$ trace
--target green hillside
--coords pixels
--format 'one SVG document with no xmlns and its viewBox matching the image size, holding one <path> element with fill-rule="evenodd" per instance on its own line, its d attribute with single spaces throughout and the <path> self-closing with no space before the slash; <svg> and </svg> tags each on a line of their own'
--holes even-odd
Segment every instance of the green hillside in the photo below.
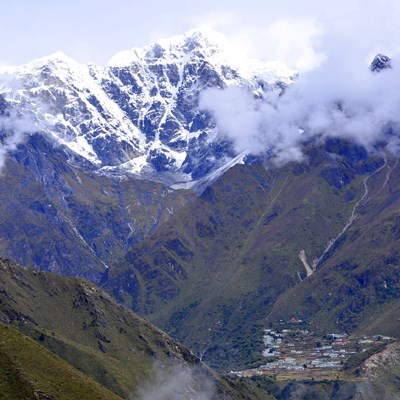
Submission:
<svg viewBox="0 0 400 400">
<path fill-rule="evenodd" d="M 77 370 L 70 365 L 15 329 L 0 322 L 0 399 L 9 400 L 48 399 L 71 400 L 75 399 L 116 400 L 121 398 Z"/>
<path fill-rule="evenodd" d="M 111 266 L 105 287 L 120 301 L 142 314 L 189 346 L 215 367 L 225 370 L 248 366 L 261 361 L 262 329 L 268 325 L 297 316 L 308 321 L 313 315 L 314 329 L 343 329 L 356 330 L 357 326 L 347 322 L 336 326 L 335 322 L 342 308 L 332 313 L 333 307 L 325 304 L 340 302 L 344 295 L 350 301 L 356 302 L 352 288 L 361 296 L 365 291 L 362 284 L 346 283 L 346 275 L 351 269 L 348 263 L 334 264 L 334 258 L 359 255 L 361 263 L 381 262 L 387 273 L 382 279 L 396 283 L 396 268 L 386 269 L 384 260 L 394 263 L 397 243 L 394 236 L 388 233 L 394 223 L 397 195 L 393 186 L 397 173 L 397 162 L 380 154 L 369 156 L 363 148 L 344 141 L 330 140 L 323 146 L 310 145 L 307 151 L 307 161 L 282 167 L 258 165 L 236 165 L 204 192 L 197 201 L 184 207 L 143 242 L 132 248 L 124 260 Z M 364 235 L 376 240 L 375 248 L 363 240 L 355 241 L 354 231 L 364 220 Z M 376 231 L 385 227 L 388 236 L 377 238 Z M 368 316 L 356 308 L 355 313 L 360 314 L 360 323 Z M 394 283 L 392 298 L 396 297 L 396 287 Z M 349 303 L 343 303 L 343 308 L 348 311 Z M 349 223 L 346 232 L 337 237 Z"/>
<path fill-rule="evenodd" d="M 372 335 L 380 334 L 398 337 L 399 282 L 398 215 L 400 171 L 397 160 L 384 153 L 370 155 L 362 148 L 341 140 L 330 140 L 323 146 L 309 145 L 306 161 L 279 167 L 272 165 L 236 165 L 207 189 L 200 197 L 170 214 L 147 239 L 130 246 L 126 256 L 114 262 L 103 276 L 100 284 L 110 295 L 86 281 L 61 277 L 2 263 L 0 319 L 12 323 L 21 331 L 119 396 L 135 395 L 144 383 L 159 379 L 154 370 L 174 368 L 177 362 L 191 372 L 191 365 L 202 365 L 196 357 L 170 337 L 139 318 L 124 307 L 137 311 L 186 345 L 206 362 L 223 372 L 250 368 L 267 362 L 261 354 L 263 328 L 280 326 L 294 317 L 303 321 L 302 327 L 320 333 L 343 332 Z M 236 388 L 244 382 L 221 379 L 202 366 L 200 370 L 216 384 L 218 396 L 261 398 L 254 386 Z M 296 385 L 291 388 L 285 384 L 280 389 L 279 396 L 296 391 Z M 196 372 L 193 385 L 201 391 L 203 379 Z M 333 386 L 326 385 L 327 393 L 334 393 Z M 111 295 L 124 305 L 118 305 Z"/>
<path fill-rule="evenodd" d="M 309 278 L 289 290 L 279 298 L 268 317 L 268 321 L 272 322 L 289 318 L 294 315 L 311 323 L 312 329 L 337 330 L 370 334 L 385 334 L 399 338 L 400 322 L 397 316 L 400 294 L 399 280 L 400 274 L 400 250 L 398 245 L 399 231 L 400 170 L 396 160 L 389 159 L 386 167 L 368 181 L 369 194 L 360 204 L 357 212 L 358 216 L 350 227 L 335 243 L 323 258 L 315 273 Z"/>
<path fill-rule="evenodd" d="M 10 323 L 24 334 L 34 339 L 42 346 L 117 395 L 132 399 L 138 398 L 141 389 L 157 381 L 159 370 L 168 376 L 177 368 L 189 376 L 187 383 L 192 389 L 201 393 L 211 385 L 214 389 L 214 399 L 229 398 L 233 399 L 252 398 L 268 398 L 267 395 L 256 394 L 245 386 L 240 386 L 240 392 L 235 388 L 235 384 L 221 378 L 205 366 L 189 351 L 167 335 L 115 302 L 111 297 L 87 281 L 69 278 L 19 267 L 7 261 L 0 261 L 0 320 Z M 23 359 L 21 365 L 29 370 L 30 361 Z M 57 389 L 63 392 L 64 386 Z"/>
</svg>

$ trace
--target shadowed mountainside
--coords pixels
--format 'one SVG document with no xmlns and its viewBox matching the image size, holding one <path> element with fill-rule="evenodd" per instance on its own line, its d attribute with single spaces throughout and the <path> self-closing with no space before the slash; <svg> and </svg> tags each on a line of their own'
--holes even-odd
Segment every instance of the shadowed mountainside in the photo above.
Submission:
<svg viewBox="0 0 400 400">
<path fill-rule="evenodd" d="M 142 180 L 132 177 L 113 177 L 102 176 L 89 169 L 75 168 L 72 154 L 57 147 L 40 134 L 34 134 L 27 139 L 7 162 L 0 180 L 0 230 L 2 238 L 0 242 L 0 256 L 8 258 L 27 266 L 71 276 L 82 276 L 98 282 L 108 263 L 125 254 L 129 246 L 140 241 L 149 234 L 175 211 L 196 197 L 189 191 L 173 191 L 159 183 Z"/>
<path fill-rule="evenodd" d="M 368 324 L 366 319 L 377 317 L 379 306 L 390 300 L 397 301 L 396 229 L 398 165 L 396 160 L 381 153 L 370 155 L 361 147 L 342 140 L 330 139 L 323 147 L 308 146 L 308 162 L 290 164 L 284 167 L 239 165 L 234 167 L 202 194 L 199 199 L 183 208 L 144 241 L 131 249 L 125 259 L 111 268 L 104 286 L 120 301 L 143 314 L 191 347 L 216 368 L 235 368 L 261 361 L 262 327 L 295 317 L 311 322 L 314 330 L 357 330 Z"/>
</svg>

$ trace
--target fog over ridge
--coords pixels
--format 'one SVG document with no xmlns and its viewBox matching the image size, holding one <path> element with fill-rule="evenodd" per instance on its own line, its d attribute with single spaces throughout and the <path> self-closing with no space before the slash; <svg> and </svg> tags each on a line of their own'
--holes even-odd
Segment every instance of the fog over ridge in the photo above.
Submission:
<svg viewBox="0 0 400 400">
<path fill-rule="evenodd" d="M 254 154 L 258 154 L 267 152 L 272 153 L 277 161 L 301 160 L 303 156 L 301 148 L 303 143 L 315 138 L 340 137 L 353 140 L 371 150 L 377 142 L 383 143 L 388 151 L 398 155 L 400 148 L 400 137 L 398 133 L 400 126 L 400 75 L 396 56 L 391 61 L 391 68 L 385 68 L 378 72 L 372 72 L 370 68 L 361 63 L 353 70 L 347 65 L 338 63 L 333 59 L 328 59 L 317 68 L 303 73 L 282 94 L 278 89 L 269 91 L 261 99 L 245 88 L 231 87 L 223 89 L 209 89 L 202 94 L 200 101 L 200 108 L 207 110 L 214 116 L 220 135 L 231 139 L 237 152 L 247 151 Z"/>
</svg>

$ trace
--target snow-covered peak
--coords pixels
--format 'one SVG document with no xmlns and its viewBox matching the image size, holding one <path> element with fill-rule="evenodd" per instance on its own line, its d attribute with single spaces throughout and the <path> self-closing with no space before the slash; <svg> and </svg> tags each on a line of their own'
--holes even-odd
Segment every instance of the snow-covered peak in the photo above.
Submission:
<svg viewBox="0 0 400 400">
<path fill-rule="evenodd" d="M 161 39 L 143 48 L 135 48 L 117 53 L 109 62 L 107 67 L 116 68 L 120 68 L 131 67 L 138 64 L 157 65 L 164 65 L 173 64 L 182 65 L 190 61 L 197 60 L 204 60 L 215 67 L 217 70 L 221 71 L 221 67 L 229 67 L 233 71 L 245 79 L 250 79 L 259 78 L 268 83 L 273 83 L 277 81 L 290 83 L 296 72 L 290 69 L 285 65 L 275 62 L 266 63 L 255 60 L 246 59 L 245 55 L 240 55 L 232 42 L 231 42 L 223 35 L 207 27 L 201 27 L 187 32 L 182 35 L 175 36 L 167 39 Z"/>
<path fill-rule="evenodd" d="M 71 57 L 67 56 L 64 52 L 60 51 L 57 51 L 45 57 L 42 57 L 33 61 L 33 63 L 36 62 L 40 61 L 45 62 L 64 62 L 62 63 L 76 62 Z"/>
<path fill-rule="evenodd" d="M 104 164 L 120 164 L 141 153 L 143 140 L 138 128 L 134 126 L 115 102 L 110 99 L 101 86 L 103 69 L 92 64 L 86 65 L 78 62 L 61 52 L 57 52 L 48 56 L 37 59 L 29 63 L 13 68 L 12 75 L 13 79 L 10 83 L 1 85 L 1 92 L 10 104 L 22 112 L 31 114 L 38 127 L 60 144 L 97 166 Z M 115 144 L 124 141 L 123 149 L 118 148 Z M 110 151 L 108 147 L 112 147 L 114 151 Z"/>
<path fill-rule="evenodd" d="M 77 65 L 77 62 L 60 51 L 58 51 L 50 55 L 39 58 L 32 61 L 26 64 L 21 65 L 17 66 L 6 66 L 0 68 L 0 73 L 4 73 L 17 75 L 22 74 L 31 74 L 45 67 L 57 70 L 60 69 L 68 69 L 70 65 Z"/>
<path fill-rule="evenodd" d="M 18 84 L 2 87 L 0 91 L 10 103 L 23 112 L 31 112 L 44 133 L 48 134 L 58 142 L 91 163 L 96 170 L 103 173 L 134 173 L 152 179 L 163 179 L 170 183 L 195 181 L 212 176 L 216 170 L 221 171 L 237 156 L 228 143 L 218 136 L 218 128 L 210 115 L 198 108 L 201 93 L 210 88 L 222 89 L 229 86 L 238 86 L 263 97 L 265 91 L 282 89 L 282 82 L 289 84 L 295 72 L 275 63 L 261 63 L 239 55 L 232 44 L 222 35 L 208 28 L 202 27 L 171 38 L 159 40 L 143 48 L 135 48 L 117 53 L 104 68 L 91 64 L 80 64 L 60 51 L 15 68 L 13 75 Z"/>
<path fill-rule="evenodd" d="M 197 50 L 203 51 L 209 53 L 221 52 L 224 47 L 229 44 L 229 40 L 223 35 L 207 27 L 200 27 L 186 32 L 182 35 L 175 36 L 168 39 L 162 39 L 155 42 L 166 49 L 173 50 L 182 50 L 187 53 Z"/>
<path fill-rule="evenodd" d="M 24 81 L 27 86 L 36 86 L 41 82 L 48 85 L 54 85 L 57 81 L 62 88 L 67 83 L 73 83 L 77 86 L 81 87 L 85 87 L 92 84 L 88 66 L 84 64 L 81 64 L 60 51 L 59 51 L 50 55 L 34 60 L 29 63 L 16 67 L 15 68 L 15 75 L 23 81 Z"/>
<path fill-rule="evenodd" d="M 207 58 L 213 57 L 224 53 L 224 49 L 229 47 L 229 41 L 222 35 L 208 28 L 201 28 L 188 31 L 182 35 L 176 36 L 166 39 L 161 39 L 143 48 L 135 48 L 128 50 L 122 51 L 113 56 L 106 66 L 111 67 L 125 67 L 141 61 L 145 61 L 149 63 L 175 62 L 179 60 L 188 58 L 193 54 Z"/>
<path fill-rule="evenodd" d="M 71 58 L 61 51 L 58 51 L 54 53 L 34 60 L 24 65 L 17 67 L 19 69 L 23 68 L 24 69 L 32 69 L 45 66 L 54 67 L 56 68 L 63 67 L 63 68 L 80 65 L 78 62 Z"/>
<path fill-rule="evenodd" d="M 117 53 L 111 58 L 107 64 L 107 67 L 124 67 L 129 66 L 141 60 L 143 56 L 143 49 L 139 48 L 135 48 L 128 50 L 124 50 Z"/>
</svg>

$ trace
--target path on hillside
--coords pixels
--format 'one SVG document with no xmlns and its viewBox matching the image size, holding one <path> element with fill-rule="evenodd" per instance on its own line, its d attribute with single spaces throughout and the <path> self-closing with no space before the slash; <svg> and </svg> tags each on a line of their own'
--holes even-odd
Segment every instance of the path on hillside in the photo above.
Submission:
<svg viewBox="0 0 400 400">
<path fill-rule="evenodd" d="M 261 222 L 265 217 L 268 211 L 269 211 L 276 200 L 279 197 L 283 190 L 286 185 L 287 181 L 289 177 L 289 173 L 288 173 L 281 187 L 278 192 L 271 200 L 269 204 L 264 211 L 260 217 L 257 222 L 249 233 L 242 249 L 240 257 L 241 258 L 244 254 L 250 240 L 254 233 L 259 227 L 261 223 Z"/>
<path fill-rule="evenodd" d="M 399 161 L 397 158 L 393 166 L 387 165 L 388 167 L 388 171 L 386 174 L 385 179 L 383 183 L 381 188 L 375 193 L 372 195 L 365 201 L 364 206 L 373 198 L 380 194 L 385 188 L 387 185 L 390 179 L 391 174 L 396 167 L 397 167 Z"/>
<path fill-rule="evenodd" d="M 311 275 L 318 267 L 323 259 L 326 255 L 337 242 L 348 230 L 352 225 L 359 215 L 359 210 L 360 206 L 364 206 L 374 197 L 383 191 L 387 185 L 390 179 L 391 174 L 393 170 L 398 165 L 398 159 L 392 167 L 388 165 L 387 158 L 386 154 L 383 154 L 384 164 L 375 171 L 370 174 L 363 179 L 364 192 L 362 196 L 353 207 L 352 212 L 348 220 L 345 225 L 340 232 L 336 237 L 328 241 L 325 249 L 322 254 L 318 259 L 314 260 L 310 268 L 307 260 L 306 255 L 304 250 L 300 250 L 299 257 L 303 264 L 305 268 L 307 273 L 307 277 Z M 386 167 L 388 168 L 388 172 L 386 173 L 384 181 L 380 189 L 375 193 L 368 197 L 369 193 L 368 181 Z"/>
</svg>

